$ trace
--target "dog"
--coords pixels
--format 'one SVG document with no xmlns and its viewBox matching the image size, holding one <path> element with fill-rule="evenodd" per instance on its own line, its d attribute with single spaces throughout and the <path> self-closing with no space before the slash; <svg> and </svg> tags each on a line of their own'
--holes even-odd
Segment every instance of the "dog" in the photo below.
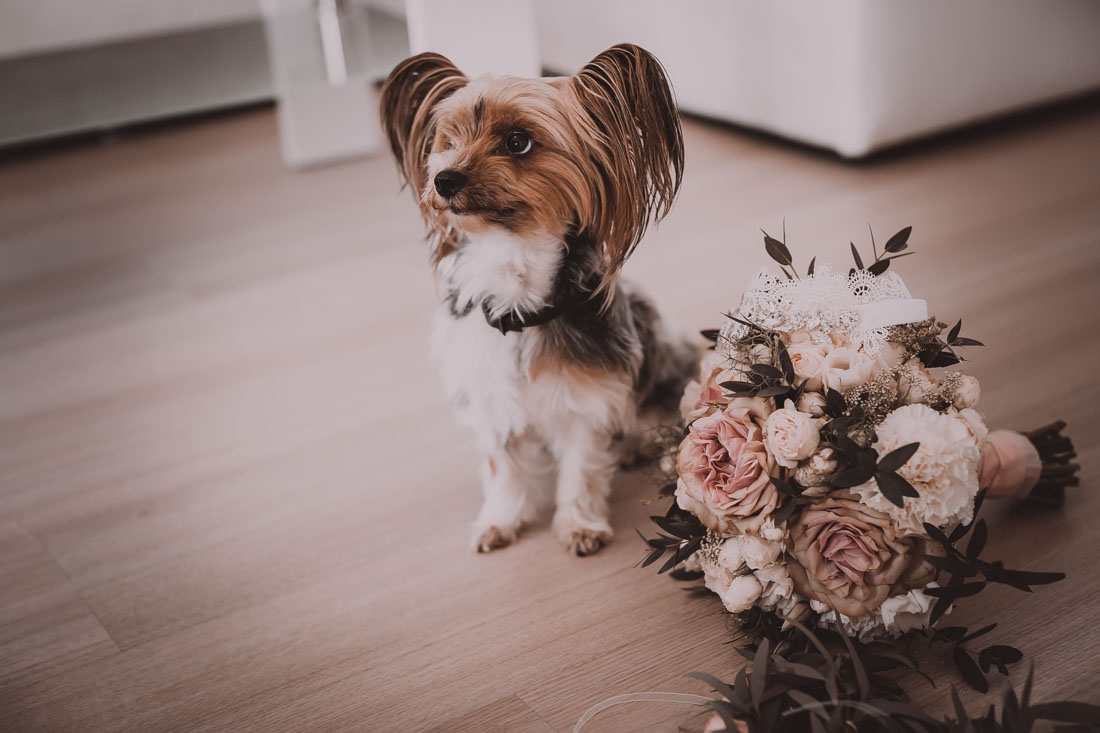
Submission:
<svg viewBox="0 0 1100 733">
<path fill-rule="evenodd" d="M 424 52 L 398 64 L 383 85 L 380 102 L 382 123 L 402 177 L 416 197 L 427 229 L 441 302 L 432 330 L 432 356 L 441 364 L 445 389 L 458 422 L 473 427 L 480 450 L 484 503 L 473 525 L 472 546 L 482 552 L 508 545 L 555 498 L 554 530 L 574 553 L 588 556 L 612 539 L 608 500 L 619 448 L 634 432 L 639 409 L 653 402 L 675 403 L 699 356 L 686 339 L 669 336 L 650 300 L 618 276 L 649 225 L 666 216 L 680 187 L 684 161 L 683 138 L 672 90 L 661 64 L 646 50 L 626 44 L 607 49 L 572 77 L 469 79 L 444 56 Z"/>
</svg>

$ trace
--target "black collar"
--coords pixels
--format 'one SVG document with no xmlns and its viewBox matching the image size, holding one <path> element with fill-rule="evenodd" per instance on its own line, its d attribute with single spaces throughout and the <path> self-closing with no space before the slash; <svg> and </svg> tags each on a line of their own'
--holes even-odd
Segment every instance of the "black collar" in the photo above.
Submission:
<svg viewBox="0 0 1100 733">
<path fill-rule="evenodd" d="M 489 299 L 482 301 L 482 310 L 488 324 L 504 334 L 511 332 L 519 332 L 526 328 L 543 325 L 590 302 L 598 283 L 598 277 L 592 277 L 581 286 L 574 285 L 564 293 L 556 292 L 557 296 L 553 302 L 536 311 L 519 312 L 509 311 L 498 317 L 491 316 L 491 303 Z"/>
<path fill-rule="evenodd" d="M 567 253 L 557 274 L 551 302 L 539 310 L 523 312 L 509 311 L 498 317 L 491 316 L 492 304 L 491 299 L 482 300 L 482 310 L 488 324 L 502 333 L 519 332 L 526 328 L 543 325 L 593 302 L 593 295 L 600 282 L 600 272 L 591 270 L 591 262 L 593 249 L 589 243 L 572 235 L 566 237 Z M 589 270 L 587 277 L 582 277 L 585 269 Z"/>
</svg>

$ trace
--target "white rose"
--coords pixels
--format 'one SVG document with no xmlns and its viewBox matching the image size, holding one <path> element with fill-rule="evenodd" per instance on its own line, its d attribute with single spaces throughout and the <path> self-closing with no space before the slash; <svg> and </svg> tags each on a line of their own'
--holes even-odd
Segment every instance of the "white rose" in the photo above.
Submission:
<svg viewBox="0 0 1100 733">
<path fill-rule="evenodd" d="M 974 444 L 980 449 L 984 447 L 988 437 L 989 431 L 980 413 L 971 408 L 968 408 L 957 411 L 949 410 L 949 414 L 952 414 L 966 425 Z"/>
<path fill-rule="evenodd" d="M 787 530 L 783 527 L 776 526 L 772 517 L 768 516 L 760 525 L 757 531 L 758 535 L 765 540 L 776 542 L 784 541 L 787 536 Z"/>
<path fill-rule="evenodd" d="M 744 564 L 744 560 L 741 554 L 741 544 L 737 542 L 736 537 L 724 541 L 718 556 L 717 561 L 720 566 L 730 571 L 736 571 Z"/>
<path fill-rule="evenodd" d="M 922 402 L 935 392 L 938 388 L 937 380 L 918 361 L 912 360 L 904 365 L 898 375 L 898 388 L 901 401 L 905 404 L 917 404 Z"/>
<path fill-rule="evenodd" d="M 841 392 L 865 382 L 873 375 L 875 365 L 873 361 L 865 354 L 849 347 L 839 347 L 834 349 L 825 357 L 822 367 L 822 378 L 823 386 L 827 389 L 833 389 Z"/>
<path fill-rule="evenodd" d="M 916 628 L 923 628 L 929 626 L 930 612 L 935 600 L 919 590 L 912 590 L 907 593 L 891 597 L 885 600 L 878 610 L 881 615 L 882 621 L 887 631 L 892 635 L 898 635 Z M 932 582 L 926 587 L 938 587 L 938 583 Z"/>
<path fill-rule="evenodd" d="M 798 410 L 817 418 L 823 417 L 825 413 L 826 401 L 825 396 L 818 392 L 803 392 L 799 397 L 796 405 Z"/>
<path fill-rule="evenodd" d="M 783 550 L 782 542 L 768 541 L 752 535 L 742 534 L 727 540 L 726 545 L 737 543 L 739 552 L 738 553 L 740 560 L 751 569 L 756 570 L 775 562 Z"/>
<path fill-rule="evenodd" d="M 721 599 L 727 610 L 733 613 L 745 611 L 752 607 L 762 592 L 762 585 L 752 573 L 734 577 L 724 593 L 720 594 Z"/>
<path fill-rule="evenodd" d="M 759 599 L 759 605 L 765 610 L 769 610 L 786 605 L 794 594 L 793 581 L 790 576 L 785 563 L 778 562 L 763 567 L 755 571 L 754 575 L 762 586 L 762 590 Z"/>
<path fill-rule="evenodd" d="M 960 410 L 975 407 L 980 397 L 980 386 L 979 382 L 975 377 L 967 375 L 962 375 L 960 379 L 954 395 L 954 406 Z"/>
<path fill-rule="evenodd" d="M 767 417 L 764 427 L 768 451 L 779 465 L 793 469 L 799 461 L 810 456 L 819 444 L 820 436 L 816 421 L 807 414 L 797 410 L 789 399 L 783 409 L 776 410 Z"/>
<path fill-rule="evenodd" d="M 837 471 L 838 465 L 836 453 L 832 448 L 826 445 L 819 445 L 809 459 L 799 465 L 792 474 L 793 480 L 800 485 L 808 487 L 823 485 Z"/>
<path fill-rule="evenodd" d="M 820 344 L 807 340 L 792 343 L 787 349 L 797 382 L 806 381 L 806 389 L 813 391 L 822 390 L 822 369 L 825 358 L 831 350 L 831 343 Z"/>
</svg>

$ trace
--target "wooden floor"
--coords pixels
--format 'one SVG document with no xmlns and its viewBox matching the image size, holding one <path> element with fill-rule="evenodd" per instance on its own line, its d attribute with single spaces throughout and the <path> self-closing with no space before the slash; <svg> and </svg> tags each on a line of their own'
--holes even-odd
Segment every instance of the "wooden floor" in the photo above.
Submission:
<svg viewBox="0 0 1100 733">
<path fill-rule="evenodd" d="M 434 298 L 418 218 L 386 157 L 297 174 L 280 166 L 273 113 L 264 109 L 6 161 L 0 168 L 0 731 L 569 731 L 585 708 L 613 694 L 651 690 L 706 693 L 691 670 L 729 675 L 740 665 L 715 599 L 691 597 L 675 582 L 634 566 L 644 553 L 632 527 L 644 527 L 654 484 L 639 474 L 617 480 L 613 545 L 592 558 L 569 557 L 544 526 L 506 550 L 480 557 L 467 549 L 468 527 L 480 502 L 473 437 L 452 423 L 426 344 Z M 990 638 L 1020 646 L 1037 667 L 1036 699 L 1100 699 L 1100 408 L 1100 105 L 1092 104 L 925 145 L 858 165 L 704 122 L 686 123 L 687 174 L 678 205 L 627 266 L 670 316 L 691 331 L 713 325 L 765 258 L 758 229 L 785 230 L 796 258 L 847 264 L 849 239 L 866 248 L 868 221 L 882 238 L 911 223 L 915 256 L 898 263 L 911 288 L 945 320 L 965 316 L 965 332 L 989 345 L 971 352 L 990 424 L 1022 428 L 1065 417 L 1079 445 L 1085 485 L 1063 511 L 1036 515 L 995 506 L 990 554 L 1025 569 L 1066 570 L 1069 580 L 1030 594 L 990 589 L 955 615 L 959 623 L 1001 622 Z M 701 720 L 693 708 L 643 703 L 596 719 L 589 731 L 667 731 Z M 922 702 L 946 696 L 915 678 L 909 682 Z"/>
</svg>

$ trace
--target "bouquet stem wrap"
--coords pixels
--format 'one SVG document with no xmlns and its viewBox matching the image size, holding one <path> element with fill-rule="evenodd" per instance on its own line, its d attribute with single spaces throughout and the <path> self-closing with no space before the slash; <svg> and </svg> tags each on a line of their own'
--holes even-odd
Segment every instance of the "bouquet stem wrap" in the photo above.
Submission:
<svg viewBox="0 0 1100 733">
<path fill-rule="evenodd" d="M 1066 423 L 1058 421 L 1032 431 L 1024 433 L 1006 430 L 992 431 L 982 452 L 978 468 L 980 487 L 986 490 L 989 497 L 1024 499 L 1059 507 L 1064 503 L 1065 487 L 1079 485 L 1079 465 L 1072 460 L 1077 457 L 1072 441 L 1062 433 Z"/>
</svg>

